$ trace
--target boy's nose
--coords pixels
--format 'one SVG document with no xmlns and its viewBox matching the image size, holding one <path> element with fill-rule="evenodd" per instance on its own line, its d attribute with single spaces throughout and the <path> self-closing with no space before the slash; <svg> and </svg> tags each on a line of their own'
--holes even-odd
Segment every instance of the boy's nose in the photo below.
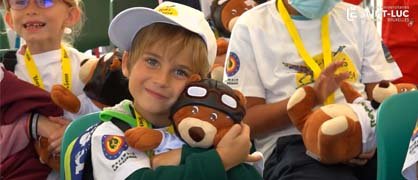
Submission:
<svg viewBox="0 0 418 180">
<path fill-rule="evenodd" d="M 161 72 L 159 73 L 157 73 L 155 74 L 153 80 L 154 78 L 154 83 L 162 87 L 164 87 L 168 85 L 169 81 L 170 78 L 169 73 Z"/>
</svg>

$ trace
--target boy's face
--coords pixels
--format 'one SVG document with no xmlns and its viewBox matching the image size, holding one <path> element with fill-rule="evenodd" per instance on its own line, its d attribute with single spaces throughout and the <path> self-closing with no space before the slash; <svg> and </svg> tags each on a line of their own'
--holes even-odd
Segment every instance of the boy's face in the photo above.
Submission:
<svg viewBox="0 0 418 180">
<path fill-rule="evenodd" d="M 27 5 L 25 8 L 17 10 L 11 8 L 6 12 L 5 17 L 7 24 L 23 38 L 28 43 L 44 42 L 47 43 L 56 42 L 56 41 L 60 42 L 63 32 L 64 27 L 70 27 L 78 22 L 80 13 L 78 9 L 74 7 L 71 7 L 62 0 L 57 0 L 53 1 L 53 6 L 46 8 L 42 8 L 38 6 L 35 0 L 28 0 Z M 9 3 L 20 3 L 15 0 L 8 0 Z"/>
<path fill-rule="evenodd" d="M 169 47 L 165 44 L 157 43 L 154 46 L 146 48 L 130 69 L 127 66 L 127 61 L 128 57 L 127 53 L 124 53 L 122 67 L 124 75 L 129 79 L 129 90 L 134 99 L 135 109 L 144 115 L 168 115 L 170 109 L 177 99 L 184 88 L 189 78 L 193 74 L 192 67 L 192 53 L 191 48 L 185 48 L 180 52 Z"/>
</svg>

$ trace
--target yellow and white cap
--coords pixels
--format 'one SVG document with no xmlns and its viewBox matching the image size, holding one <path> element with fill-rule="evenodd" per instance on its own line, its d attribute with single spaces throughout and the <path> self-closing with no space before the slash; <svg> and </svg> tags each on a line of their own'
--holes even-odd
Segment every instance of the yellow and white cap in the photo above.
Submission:
<svg viewBox="0 0 418 180">
<path fill-rule="evenodd" d="M 127 9 L 118 14 L 112 21 L 110 24 L 108 32 L 111 42 L 118 47 L 124 50 L 129 50 L 133 40 L 138 31 L 151 24 L 159 22 L 171 24 L 183 27 L 184 28 L 201 36 L 207 45 L 209 66 L 212 66 L 216 56 L 216 49 L 217 49 L 215 36 L 204 16 L 202 12 L 187 6 L 173 2 L 165 1 L 154 9 L 142 7 L 136 7 Z"/>
</svg>

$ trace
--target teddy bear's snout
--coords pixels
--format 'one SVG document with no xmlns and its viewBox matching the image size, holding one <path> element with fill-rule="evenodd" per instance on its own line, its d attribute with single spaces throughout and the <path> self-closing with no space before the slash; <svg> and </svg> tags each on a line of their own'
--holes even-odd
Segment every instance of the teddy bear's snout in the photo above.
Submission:
<svg viewBox="0 0 418 180">
<path fill-rule="evenodd" d="M 204 140 L 205 134 L 204 130 L 200 127 L 192 127 L 188 130 L 190 137 L 196 142 L 200 142 L 203 138 Z"/>
</svg>

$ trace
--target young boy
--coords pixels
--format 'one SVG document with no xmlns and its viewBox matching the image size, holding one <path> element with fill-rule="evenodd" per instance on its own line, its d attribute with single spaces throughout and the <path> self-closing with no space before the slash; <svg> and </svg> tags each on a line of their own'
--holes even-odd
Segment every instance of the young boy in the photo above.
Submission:
<svg viewBox="0 0 418 180">
<path fill-rule="evenodd" d="M 202 13 L 189 7 L 171 2 L 164 2 L 154 9 L 142 8 L 132 8 L 122 12 L 114 18 L 109 27 L 109 35 L 112 42 L 120 48 L 125 50 L 122 65 L 123 73 L 129 80 L 129 90 L 135 101 L 124 101 L 114 107 L 105 109 L 101 114 L 105 122 L 99 125 L 92 134 L 92 144 L 91 148 L 94 179 L 226 179 L 225 171 L 245 160 L 249 151 L 250 143 L 248 125 L 234 126 L 221 141 L 217 149 L 189 156 L 183 166 L 161 166 L 154 171 L 150 169 L 151 163 L 147 153 L 136 150 L 128 146 L 124 139 L 124 133 L 118 126 L 116 121 L 123 121 L 133 127 L 141 126 L 151 128 L 159 128 L 168 132 L 170 127 L 169 110 L 180 94 L 192 74 L 206 75 L 216 56 L 216 50 L 215 37 Z M 173 140 L 170 147 L 174 149 L 181 148 L 182 144 L 177 140 Z"/>
</svg>

